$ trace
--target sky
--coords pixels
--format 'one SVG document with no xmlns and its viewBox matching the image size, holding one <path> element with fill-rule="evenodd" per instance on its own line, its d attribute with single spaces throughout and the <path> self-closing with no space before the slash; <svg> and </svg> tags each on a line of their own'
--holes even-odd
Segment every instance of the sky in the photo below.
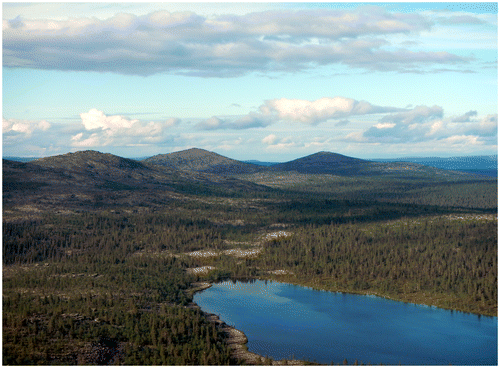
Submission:
<svg viewBox="0 0 500 368">
<path fill-rule="evenodd" d="M 227 2 L 133 3 L 72 2 L 42 3 L 3 2 L 2 7 L 2 156 L 43 157 L 84 150 L 94 150 L 132 158 L 152 156 L 197 147 L 235 159 L 284 162 L 322 151 L 327 151 L 364 159 L 438 156 L 495 155 L 498 148 L 498 3 L 407 3 L 309 3 L 231 3 Z"/>
</svg>

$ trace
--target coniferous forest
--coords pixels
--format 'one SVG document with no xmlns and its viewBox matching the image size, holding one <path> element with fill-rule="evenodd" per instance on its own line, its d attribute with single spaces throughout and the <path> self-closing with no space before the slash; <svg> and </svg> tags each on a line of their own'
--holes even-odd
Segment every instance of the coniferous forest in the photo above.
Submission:
<svg viewBox="0 0 500 368">
<path fill-rule="evenodd" d="M 305 180 L 284 181 L 288 174 L 275 174 L 274 184 L 262 185 L 262 175 L 246 175 L 260 190 L 234 185 L 178 183 L 167 188 L 150 189 L 141 197 L 141 189 L 115 185 L 102 188 L 94 197 L 87 195 L 84 206 L 71 196 L 64 200 L 38 188 L 50 185 L 18 185 L 8 175 L 4 185 L 3 246 L 3 364 L 16 365 L 91 364 L 152 365 L 235 365 L 246 362 L 233 356 L 224 330 L 192 304 L 192 296 L 200 282 L 213 282 L 228 278 L 251 278 L 274 279 L 326 290 L 378 295 L 392 299 L 493 316 L 497 316 L 497 180 L 462 175 L 458 180 L 382 178 L 361 178 L 312 175 Z M 37 197 L 28 211 L 14 199 L 24 194 Z M 58 202 L 58 209 L 35 205 Z"/>
</svg>

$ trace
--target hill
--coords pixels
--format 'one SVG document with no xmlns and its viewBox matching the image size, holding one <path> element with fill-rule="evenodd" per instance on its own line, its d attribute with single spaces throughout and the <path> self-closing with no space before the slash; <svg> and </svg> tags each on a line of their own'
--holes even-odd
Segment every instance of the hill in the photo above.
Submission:
<svg viewBox="0 0 500 368">
<path fill-rule="evenodd" d="M 275 165 L 281 162 L 271 162 L 255 160 L 247 160 L 242 162 L 258 165 L 261 166 L 270 166 Z"/>
<path fill-rule="evenodd" d="M 7 160 L 21 162 L 29 162 L 37 159 L 37 157 L 19 157 L 11 156 L 7 156 L 2 158 L 5 160 Z"/>
<path fill-rule="evenodd" d="M 460 171 L 467 173 L 486 176 L 497 177 L 498 159 L 498 155 L 492 155 L 488 156 L 465 156 L 444 158 L 438 157 L 412 157 L 393 159 L 375 159 L 372 161 L 381 162 L 407 162 L 416 163 L 441 169 Z"/>
<path fill-rule="evenodd" d="M 28 208 L 30 213 L 44 210 L 91 209 L 110 206 L 129 206 L 153 207 L 160 204 L 165 204 L 175 199 L 201 195 L 233 195 L 237 192 L 251 192 L 262 191 L 263 187 L 252 183 L 205 173 L 179 171 L 175 169 L 124 158 L 110 154 L 93 151 L 80 151 L 80 152 L 48 157 L 25 163 L 3 160 L 3 197 L 4 215 L 10 210 Z"/>
<path fill-rule="evenodd" d="M 367 170 L 372 165 L 367 161 L 342 155 L 340 154 L 322 151 L 311 155 L 287 162 L 270 166 L 275 170 L 280 171 L 296 171 L 300 173 L 313 174 L 325 174 L 348 175 L 356 175 Z"/>
<path fill-rule="evenodd" d="M 488 170 L 497 169 L 498 165 L 498 155 L 491 155 L 489 156 L 465 156 L 444 158 L 440 157 L 411 157 L 392 159 L 375 159 L 372 161 L 381 162 L 411 162 L 448 170 Z"/>
<path fill-rule="evenodd" d="M 202 149 L 194 148 L 173 153 L 157 155 L 144 160 L 144 162 L 187 171 L 193 171 L 211 173 L 219 175 L 229 175 L 255 173 L 263 169 L 261 166 L 249 163 L 239 161 Z"/>
<path fill-rule="evenodd" d="M 465 178 L 467 174 L 456 172 L 438 169 L 419 164 L 403 162 L 375 162 L 324 151 L 288 162 L 272 165 L 271 168 L 275 171 L 283 171 L 288 172 L 292 171 L 303 174 L 325 174 L 343 176 L 372 176 L 395 177 L 407 179 L 433 178 Z"/>
</svg>

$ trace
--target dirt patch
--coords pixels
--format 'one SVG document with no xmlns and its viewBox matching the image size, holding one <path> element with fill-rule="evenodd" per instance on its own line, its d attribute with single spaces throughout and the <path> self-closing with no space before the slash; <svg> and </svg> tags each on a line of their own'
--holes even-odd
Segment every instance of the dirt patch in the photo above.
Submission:
<svg viewBox="0 0 500 368">
<path fill-rule="evenodd" d="M 268 234 L 265 236 L 265 240 L 271 240 L 275 239 L 284 238 L 290 236 L 291 234 L 292 233 L 288 232 L 280 230 L 281 231 L 276 231 Z"/>
<path fill-rule="evenodd" d="M 258 256 L 262 251 L 262 247 L 257 247 L 253 248 L 244 249 L 240 248 L 237 248 L 220 251 L 212 250 L 201 250 L 185 253 L 185 255 L 196 258 L 206 258 L 217 257 L 222 254 L 239 258 L 253 258 Z"/>
<path fill-rule="evenodd" d="M 233 256 L 239 258 L 254 258 L 258 256 L 262 251 L 262 248 L 256 248 L 246 249 L 237 248 L 233 249 L 230 249 L 223 252 L 226 255 Z"/>
<path fill-rule="evenodd" d="M 218 252 L 211 250 L 198 250 L 200 251 L 195 251 L 187 253 L 184 253 L 187 255 L 191 257 L 200 258 L 204 258 L 215 257 L 219 256 L 219 252 Z"/>
<path fill-rule="evenodd" d="M 271 271 L 267 271 L 268 273 L 278 275 L 293 275 L 294 273 L 290 271 L 284 270 L 275 270 Z"/>
<path fill-rule="evenodd" d="M 215 267 L 211 266 L 201 266 L 203 267 L 188 268 L 187 271 L 188 273 L 196 275 L 204 274 L 208 274 L 211 271 L 216 269 Z"/>
</svg>

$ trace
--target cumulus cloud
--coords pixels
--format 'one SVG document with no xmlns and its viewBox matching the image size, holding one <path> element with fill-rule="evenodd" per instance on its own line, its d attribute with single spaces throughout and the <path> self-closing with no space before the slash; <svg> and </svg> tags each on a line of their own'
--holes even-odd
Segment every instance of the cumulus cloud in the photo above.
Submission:
<svg viewBox="0 0 500 368">
<path fill-rule="evenodd" d="M 487 22 L 475 16 L 468 15 L 462 14 L 464 15 L 458 15 L 447 17 L 441 17 L 436 19 L 436 21 L 442 24 L 452 25 L 471 24 L 484 24 Z"/>
<path fill-rule="evenodd" d="M 277 139 L 276 135 L 275 134 L 271 134 L 262 139 L 262 143 L 269 145 L 271 145 L 275 143 Z"/>
<path fill-rule="evenodd" d="M 410 110 L 394 114 L 387 115 L 381 118 L 378 123 L 374 125 L 363 133 L 363 137 L 371 141 L 391 143 L 410 142 L 422 141 L 431 137 L 436 137 L 446 130 L 446 123 L 441 120 L 443 116 L 443 107 L 435 106 L 430 107 L 426 106 L 417 106 Z"/>
<path fill-rule="evenodd" d="M 460 146 L 469 147 L 473 145 L 483 145 L 484 143 L 479 140 L 479 137 L 471 135 L 454 135 L 452 136 L 444 139 L 443 142 L 452 146 Z"/>
<path fill-rule="evenodd" d="M 477 111 L 472 111 L 472 110 L 460 116 L 453 118 L 452 122 L 469 122 L 471 117 L 477 116 Z"/>
<path fill-rule="evenodd" d="M 287 10 L 252 13 L 240 16 L 230 15 L 221 15 L 206 17 L 190 12 L 176 12 L 160 11 L 141 16 L 121 13 L 107 19 L 87 18 L 73 18 L 65 20 L 17 18 L 3 21 L 3 65 L 7 67 L 25 67 L 42 69 L 111 72 L 136 75 L 150 75 L 166 72 L 207 77 L 234 77 L 257 71 L 294 71 L 308 69 L 320 65 L 340 64 L 372 70 L 387 71 L 406 71 L 421 70 L 424 65 L 465 64 L 471 60 L 445 51 L 429 52 L 390 48 L 389 36 L 411 34 L 414 38 L 419 32 L 431 30 L 433 23 L 430 18 L 419 14 L 392 13 L 376 6 L 361 6 L 353 10 L 323 10 L 295 11 Z"/>
<path fill-rule="evenodd" d="M 417 106 L 410 110 L 402 112 L 396 114 L 388 115 L 381 119 L 381 123 L 386 123 L 386 122 L 409 125 L 417 123 L 421 123 L 430 119 L 435 118 L 441 118 L 443 115 L 443 108 L 435 105 L 431 107 L 423 106 Z"/>
<path fill-rule="evenodd" d="M 262 139 L 262 143 L 266 144 L 266 150 L 275 151 L 281 151 L 289 149 L 295 147 L 299 146 L 298 145 L 291 137 L 279 138 L 275 135 L 271 134 Z"/>
<path fill-rule="evenodd" d="M 365 101 L 357 101 L 351 98 L 339 97 L 326 97 L 313 101 L 294 99 L 289 99 L 285 98 L 268 100 L 259 109 L 263 116 L 272 116 L 276 119 L 303 123 L 313 125 L 332 119 L 336 119 L 351 116 L 390 112 L 404 110 L 399 108 L 375 106 Z"/>
<path fill-rule="evenodd" d="M 31 135 L 35 130 L 47 131 L 51 126 L 51 124 L 45 120 L 37 121 L 33 121 L 14 119 L 7 119 L 3 118 L 2 125 L 2 129 L 3 135 L 10 132 L 15 133 L 22 133 L 27 135 Z"/>
<path fill-rule="evenodd" d="M 477 116 L 477 111 L 470 111 L 460 117 L 443 118 L 443 109 L 438 106 L 417 106 L 411 110 L 387 115 L 381 118 L 378 122 L 365 131 L 349 133 L 343 140 L 348 142 L 367 143 L 386 143 L 390 144 L 413 143 L 432 141 L 440 142 L 441 145 L 456 144 L 453 142 L 469 142 L 473 144 L 483 144 L 487 142 L 494 144 L 498 133 L 498 118 L 497 114 L 485 116 L 475 120 L 470 119 Z"/>
<path fill-rule="evenodd" d="M 253 112 L 236 119 L 223 119 L 216 116 L 211 117 L 196 124 L 196 128 L 203 130 L 234 129 L 239 129 L 262 128 L 280 121 L 284 121 L 314 125 L 332 119 L 337 119 L 346 117 L 382 113 L 402 111 L 407 111 L 404 109 L 389 107 L 376 106 L 364 101 L 358 101 L 350 98 L 340 97 L 326 97 L 313 101 L 285 98 L 268 100 L 259 107 L 257 112 Z M 348 120 L 344 120 L 334 124 L 337 126 L 347 125 Z"/>
<path fill-rule="evenodd" d="M 264 127 L 272 123 L 272 121 L 266 117 L 255 113 L 251 113 L 235 120 L 224 119 L 214 116 L 208 119 L 202 121 L 195 125 L 197 129 L 204 130 L 232 129 L 246 129 Z"/>
<path fill-rule="evenodd" d="M 130 128 L 135 123 L 139 120 L 130 120 L 123 117 L 119 115 L 111 116 L 106 116 L 103 112 L 93 108 L 89 112 L 80 114 L 81 119 L 84 126 L 86 130 L 91 130 L 100 128 L 104 130 L 108 129 L 113 130 L 117 130 Z"/>
<path fill-rule="evenodd" d="M 104 146 L 108 145 L 109 142 L 104 141 L 97 133 L 94 133 L 87 138 L 82 139 L 83 135 L 83 133 L 79 133 L 71 137 L 71 142 L 72 146 L 77 147 L 93 147 Z"/>
<path fill-rule="evenodd" d="M 167 119 L 165 123 L 165 127 L 167 127 L 167 128 L 176 126 L 180 123 L 180 119 L 176 118 L 169 118 L 171 119 Z"/>
<path fill-rule="evenodd" d="M 103 112 L 94 108 L 85 113 L 80 113 L 81 122 L 86 131 L 72 135 L 71 140 L 71 145 L 79 147 L 90 147 L 114 145 L 145 144 L 159 143 L 163 138 L 163 134 L 166 128 L 173 127 L 179 123 L 179 119 L 175 118 L 171 118 L 164 122 L 144 122 L 137 119 L 132 119 L 119 115 L 107 115 Z"/>
<path fill-rule="evenodd" d="M 87 131 L 98 130 L 104 131 L 108 136 L 117 135 L 139 136 L 143 137 L 160 135 L 163 131 L 165 127 L 171 127 L 178 123 L 179 119 L 173 118 L 168 120 L 163 124 L 159 122 L 153 122 L 145 123 L 137 119 L 129 119 L 120 115 L 115 115 L 107 116 L 101 111 L 94 108 L 89 111 L 90 112 L 80 114 L 83 125 Z"/>
<path fill-rule="evenodd" d="M 212 130 L 221 129 L 225 127 L 227 123 L 223 120 L 215 116 L 211 117 L 211 118 L 204 120 L 196 125 L 197 128 L 203 130 Z"/>
<path fill-rule="evenodd" d="M 378 129 L 387 129 L 394 128 L 396 124 L 394 123 L 379 123 L 374 126 L 374 127 Z"/>
<path fill-rule="evenodd" d="M 483 137 L 496 137 L 498 133 L 498 114 L 492 114 L 484 117 L 478 121 L 467 124 L 464 130 L 464 134 L 471 135 L 471 134 L 476 135 Z"/>
</svg>

